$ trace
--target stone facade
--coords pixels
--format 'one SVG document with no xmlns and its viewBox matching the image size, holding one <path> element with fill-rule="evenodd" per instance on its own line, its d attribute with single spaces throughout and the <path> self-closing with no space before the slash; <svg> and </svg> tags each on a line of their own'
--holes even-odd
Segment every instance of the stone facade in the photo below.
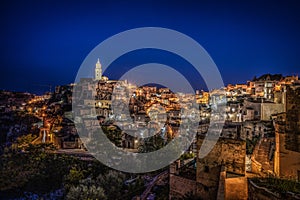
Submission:
<svg viewBox="0 0 300 200">
<path fill-rule="evenodd" d="M 224 138 L 220 138 L 217 143 L 206 157 L 197 159 L 197 184 L 200 184 L 197 187 L 197 192 L 202 198 L 207 199 L 216 199 L 218 191 L 220 173 L 223 165 L 224 166 L 226 173 L 232 173 L 238 176 L 245 176 L 245 163 L 246 149 L 246 145 L 245 141 L 241 140 Z M 202 147 L 203 139 L 198 139 L 198 147 Z"/>
<path fill-rule="evenodd" d="M 197 176 L 201 171 L 205 170 L 205 166 L 212 167 L 220 166 L 224 165 L 226 169 L 227 172 L 230 172 L 238 174 L 245 174 L 245 161 L 246 149 L 246 145 L 244 140 L 224 138 L 219 138 L 218 142 L 215 145 L 208 155 L 203 158 L 198 158 L 197 163 Z M 203 142 L 203 138 L 199 138 L 198 141 L 198 148 L 200 148 Z"/>
<path fill-rule="evenodd" d="M 225 180 L 225 199 L 228 200 L 237 200 L 235 199 L 243 200 L 241 199 L 247 200 L 248 193 L 247 184 L 247 177 L 243 176 L 231 177 L 226 176 L 228 177 Z"/>
<path fill-rule="evenodd" d="M 300 181 L 300 86 L 291 86 L 286 88 L 286 112 L 278 115 L 275 121 L 276 143 L 276 147 L 274 161 L 274 171 L 276 175 L 280 177 L 294 179 Z"/>
<path fill-rule="evenodd" d="M 261 108 L 261 120 L 268 120 L 272 119 L 269 117 L 274 114 L 280 113 L 284 111 L 284 104 L 270 103 L 262 103 Z"/>
<path fill-rule="evenodd" d="M 196 170 L 192 168 L 190 169 L 189 173 L 180 173 L 179 165 L 175 163 L 170 166 L 170 199 L 175 198 L 181 198 L 185 195 L 192 192 L 195 195 L 202 199 L 247 199 L 247 194 L 245 172 L 245 167 L 246 145 L 245 141 L 237 139 L 224 138 L 220 138 L 208 155 L 203 158 L 197 158 L 196 163 Z M 197 144 L 198 153 L 204 139 L 199 136 Z M 190 176 L 185 176 L 194 170 L 196 171 L 194 175 Z"/>
<path fill-rule="evenodd" d="M 270 135 L 274 134 L 272 122 L 270 121 L 263 121 L 257 120 L 253 120 L 251 121 L 247 121 L 243 122 L 241 132 L 241 138 L 244 139 L 248 139 L 252 140 L 254 136 L 255 137 L 266 135 Z"/>
<path fill-rule="evenodd" d="M 261 176 L 265 176 L 274 175 L 273 171 L 274 171 L 273 155 L 275 146 L 274 143 L 274 137 L 262 137 L 256 146 L 251 158 L 251 171 Z"/>
<path fill-rule="evenodd" d="M 244 105 L 242 111 L 243 117 L 242 115 L 243 121 L 252 120 L 260 120 L 261 114 L 261 99 L 259 100 L 246 100 L 244 101 Z"/>
</svg>

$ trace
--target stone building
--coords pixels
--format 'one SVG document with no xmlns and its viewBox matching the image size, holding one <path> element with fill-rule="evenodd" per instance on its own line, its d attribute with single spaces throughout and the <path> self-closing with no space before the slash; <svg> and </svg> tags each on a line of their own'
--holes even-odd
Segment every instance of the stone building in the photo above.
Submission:
<svg viewBox="0 0 300 200">
<path fill-rule="evenodd" d="M 192 194 L 202 199 L 247 199 L 247 184 L 245 174 L 245 166 L 246 146 L 245 141 L 241 140 L 225 138 L 220 138 L 208 155 L 203 158 L 196 158 L 196 168 L 193 163 L 182 166 L 176 162 L 170 166 L 170 199 L 182 198 L 188 194 Z M 197 145 L 198 151 L 204 141 L 201 135 L 198 139 Z"/>
<path fill-rule="evenodd" d="M 265 135 L 265 136 L 269 136 L 274 135 L 272 121 L 267 121 L 254 120 L 250 121 L 247 121 L 243 122 L 241 132 L 241 138 L 246 139 L 252 140 L 254 138 L 252 137 L 257 137 Z"/>
<path fill-rule="evenodd" d="M 243 121 L 252 120 L 260 120 L 261 114 L 261 107 L 262 99 L 252 100 L 254 99 L 248 99 L 244 101 L 242 111 L 242 117 Z"/>
<path fill-rule="evenodd" d="M 216 199 L 217 197 L 219 186 L 225 185 L 224 187 L 227 189 L 227 193 L 228 192 L 233 189 L 238 190 L 239 186 L 235 186 L 238 188 L 229 187 L 231 188 L 226 187 L 225 179 L 232 177 L 240 177 L 244 178 L 245 174 L 245 164 L 246 146 L 245 141 L 241 140 L 220 138 L 216 145 L 213 148 L 208 155 L 203 158 L 197 158 L 197 175 L 196 182 L 198 183 L 197 192 L 202 198 L 207 199 Z M 202 147 L 203 139 L 199 138 L 198 141 L 198 147 Z M 225 177 L 222 182 L 222 171 Z M 226 196 L 226 190 L 224 194 Z"/>
<path fill-rule="evenodd" d="M 272 115 L 283 112 L 284 110 L 284 104 L 280 103 L 277 103 L 270 102 L 266 103 L 262 103 L 261 106 L 261 120 L 271 120 L 271 115 Z"/>
<path fill-rule="evenodd" d="M 95 66 L 95 80 L 101 80 L 102 76 L 102 68 L 101 64 L 99 60 L 99 57 Z"/>
<path fill-rule="evenodd" d="M 275 122 L 276 147 L 274 161 L 274 170 L 276 175 L 280 177 L 294 179 L 300 181 L 300 85 L 296 86 L 287 86 L 285 90 L 286 100 L 285 108 L 286 112 L 277 115 Z"/>
<path fill-rule="evenodd" d="M 281 74 L 273 74 L 275 75 L 268 74 L 264 74 L 266 75 L 263 75 L 258 78 L 254 78 L 253 83 L 254 81 L 254 93 L 256 97 L 262 97 L 266 99 L 266 100 L 273 101 L 274 99 L 274 94 L 273 90 L 275 86 L 283 77 Z"/>
</svg>

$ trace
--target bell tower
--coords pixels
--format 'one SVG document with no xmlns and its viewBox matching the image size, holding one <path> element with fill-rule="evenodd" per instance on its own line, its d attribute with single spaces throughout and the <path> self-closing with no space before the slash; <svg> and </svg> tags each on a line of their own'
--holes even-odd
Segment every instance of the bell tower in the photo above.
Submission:
<svg viewBox="0 0 300 200">
<path fill-rule="evenodd" d="M 99 58 L 98 58 L 95 69 L 95 80 L 101 80 L 102 78 L 102 68 L 101 64 L 99 60 Z"/>
</svg>

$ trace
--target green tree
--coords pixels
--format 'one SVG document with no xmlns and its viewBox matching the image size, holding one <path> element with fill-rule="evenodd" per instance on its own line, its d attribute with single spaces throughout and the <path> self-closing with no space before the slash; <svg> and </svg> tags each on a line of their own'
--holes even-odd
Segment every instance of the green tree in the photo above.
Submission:
<svg viewBox="0 0 300 200">
<path fill-rule="evenodd" d="M 102 187 L 105 191 L 108 199 L 119 199 L 122 197 L 124 186 L 124 182 L 126 179 L 125 175 L 123 173 L 110 170 L 107 174 L 101 175 L 96 178 L 96 182 L 98 186 Z"/>
<path fill-rule="evenodd" d="M 155 135 L 155 136 L 144 139 L 144 140 L 140 145 L 138 148 L 138 151 L 141 153 L 143 153 L 155 151 L 163 147 L 164 145 L 164 139 L 159 135 Z"/>
<path fill-rule="evenodd" d="M 121 147 L 122 141 L 122 130 L 120 129 L 116 126 L 111 125 L 109 126 L 102 126 L 102 128 L 103 132 L 104 132 L 109 140 L 118 147 Z"/>
<path fill-rule="evenodd" d="M 66 191 L 67 189 L 67 191 L 71 188 L 79 184 L 80 181 L 84 178 L 84 174 L 82 170 L 78 169 L 77 169 L 74 167 L 72 167 L 69 171 L 68 175 L 65 176 L 64 181 L 64 187 Z"/>
<path fill-rule="evenodd" d="M 72 186 L 69 191 L 66 197 L 66 199 L 71 200 L 93 200 L 105 200 L 107 199 L 105 194 L 103 188 L 100 187 L 95 185 L 86 185 L 81 183 L 77 186 Z"/>
<path fill-rule="evenodd" d="M 25 135 L 18 137 L 16 142 L 18 146 L 18 148 L 23 149 L 26 147 L 28 147 L 31 142 L 37 137 L 31 134 L 27 134 L 29 135 Z"/>
</svg>

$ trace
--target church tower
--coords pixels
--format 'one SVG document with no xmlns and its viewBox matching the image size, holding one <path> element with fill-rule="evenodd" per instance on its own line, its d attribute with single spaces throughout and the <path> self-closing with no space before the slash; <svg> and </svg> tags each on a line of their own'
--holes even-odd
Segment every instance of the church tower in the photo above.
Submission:
<svg viewBox="0 0 300 200">
<path fill-rule="evenodd" d="M 101 80 L 102 78 L 102 68 L 101 64 L 99 60 L 99 58 L 98 58 L 95 69 L 95 80 Z"/>
</svg>

